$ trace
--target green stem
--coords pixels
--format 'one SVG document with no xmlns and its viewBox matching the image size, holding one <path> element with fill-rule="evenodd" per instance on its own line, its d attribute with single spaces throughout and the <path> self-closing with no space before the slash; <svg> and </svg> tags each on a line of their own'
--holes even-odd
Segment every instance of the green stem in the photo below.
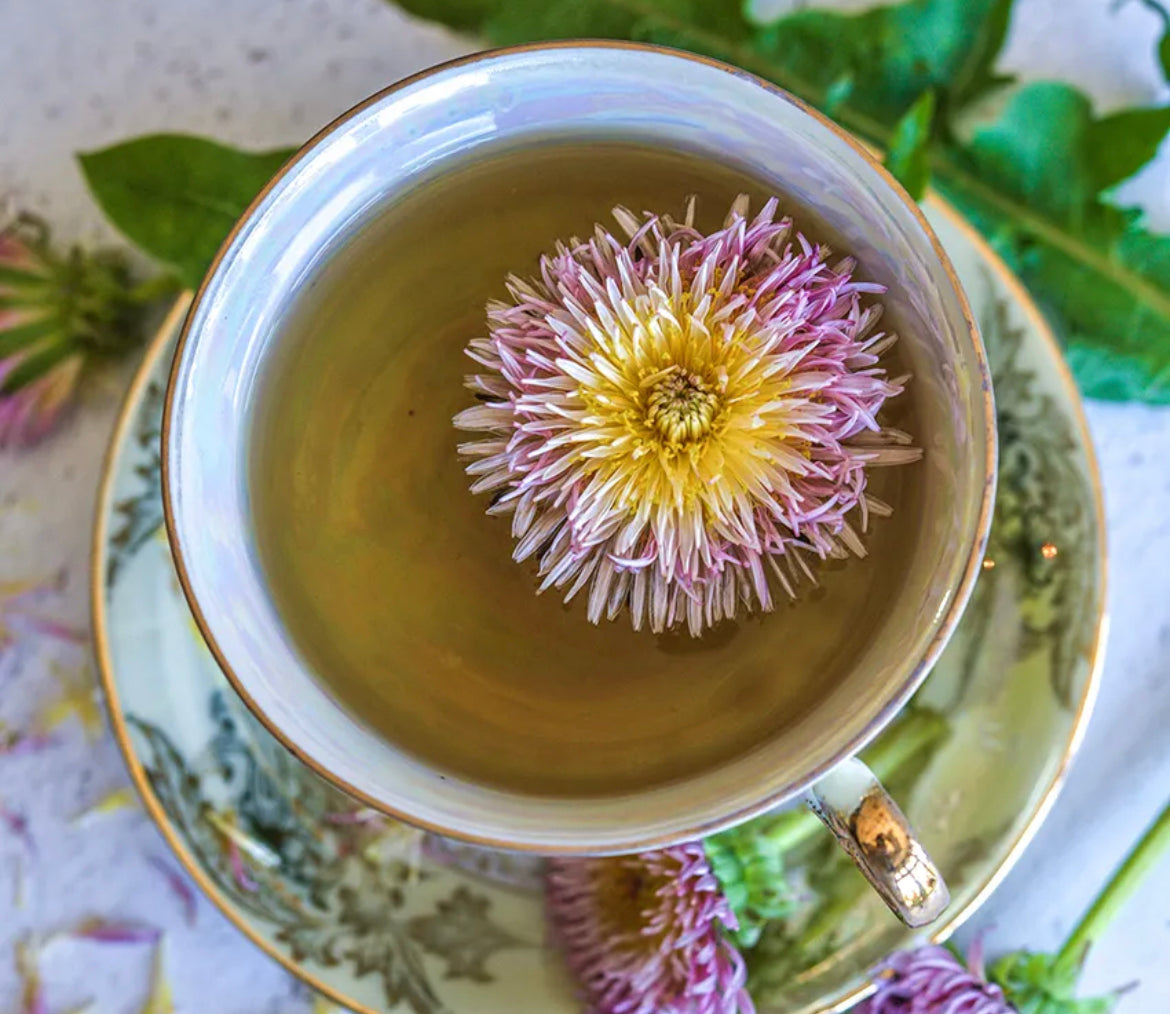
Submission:
<svg viewBox="0 0 1170 1014">
<path fill-rule="evenodd" d="M 942 714 L 923 708 L 911 708 L 894 723 L 878 741 L 861 755 L 879 780 L 883 781 L 891 777 L 904 765 L 922 752 L 935 746 L 949 731 L 948 721 Z M 775 815 L 766 826 L 760 827 L 757 833 L 782 854 L 799 846 L 816 834 L 823 825 L 814 813 L 805 806 Z"/>
<path fill-rule="evenodd" d="M 1098 940 L 1112 920 L 1123 907 L 1148 872 L 1170 847 L 1170 802 L 1132 849 L 1062 946 L 1057 958 L 1057 965 L 1079 967 L 1091 946 Z"/>
<path fill-rule="evenodd" d="M 891 728 L 869 748 L 861 754 L 861 758 L 871 769 L 880 782 L 892 777 L 902 766 L 921 752 L 934 746 L 949 733 L 949 724 L 945 716 L 935 711 L 923 708 L 911 708 L 895 722 Z"/>
</svg>

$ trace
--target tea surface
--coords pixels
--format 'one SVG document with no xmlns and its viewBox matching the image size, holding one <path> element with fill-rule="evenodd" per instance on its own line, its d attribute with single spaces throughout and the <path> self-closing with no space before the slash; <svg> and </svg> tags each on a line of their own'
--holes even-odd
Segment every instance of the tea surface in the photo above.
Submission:
<svg viewBox="0 0 1170 1014">
<path fill-rule="evenodd" d="M 685 631 L 658 636 L 632 630 L 627 615 L 597 628 L 586 621 L 583 598 L 566 606 L 555 591 L 536 596 L 535 564 L 511 561 L 510 519 L 485 516 L 489 497 L 470 495 L 451 416 L 472 402 L 462 378 L 475 367 L 462 353 L 468 339 L 485 334 L 486 300 L 503 297 L 508 272 L 531 273 L 555 239 L 588 234 L 615 204 L 679 214 L 689 193 L 699 195 L 699 227 L 717 228 L 736 193 L 748 192 L 756 208 L 771 192 L 734 170 L 691 155 L 619 142 L 557 143 L 498 154 L 423 183 L 390 206 L 306 285 L 266 377 L 257 410 L 250 487 L 260 557 L 282 617 L 317 676 L 355 716 L 403 749 L 443 769 L 515 790 L 554 795 L 606 794 L 674 780 L 740 756 L 795 722 L 847 672 L 897 593 L 915 529 L 919 496 L 915 467 L 874 471 L 870 488 L 895 507 L 894 519 L 874 522 L 867 558 L 820 569 L 820 588 L 805 587 L 795 605 L 776 589 L 777 612 L 736 620 L 693 640 Z M 886 408 L 891 421 L 915 433 L 911 390 Z M 814 238 L 824 238 L 801 209 L 785 207 Z"/>
</svg>

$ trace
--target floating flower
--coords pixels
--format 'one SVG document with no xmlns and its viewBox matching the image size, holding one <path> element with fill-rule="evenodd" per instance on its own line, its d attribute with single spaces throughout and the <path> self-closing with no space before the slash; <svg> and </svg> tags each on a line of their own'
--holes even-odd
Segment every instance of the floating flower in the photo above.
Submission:
<svg viewBox="0 0 1170 1014">
<path fill-rule="evenodd" d="M 541 261 L 539 280 L 507 279 L 511 302 L 488 305 L 489 337 L 470 342 L 467 354 L 485 370 L 466 381 L 481 402 L 455 416 L 456 427 L 484 435 L 460 446 L 475 493 L 493 493 L 490 515 L 511 514 L 516 560 L 539 558 L 540 589 L 564 588 L 566 601 L 589 586 L 587 616 L 594 624 L 628 609 L 634 628 L 661 631 L 685 621 L 692 635 L 744 609 L 772 609 L 768 570 L 787 594 L 813 573 L 805 559 L 862 555 L 869 515 L 888 515 L 889 507 L 866 493 L 867 467 L 907 463 L 921 456 L 903 433 L 883 427 L 876 418 L 886 400 L 902 392 L 905 378 L 889 379 L 879 360 L 896 337 L 873 330 L 882 309 L 865 298 L 884 289 L 855 279 L 853 259 L 830 260 L 830 251 L 798 234 L 771 199 L 750 223 L 741 197 L 720 230 L 705 236 L 693 228 L 693 201 L 683 222 L 649 214 L 641 221 L 620 207 L 613 214 L 630 239 L 624 243 L 599 226 L 590 241 L 561 244 Z"/>
<path fill-rule="evenodd" d="M 0 233 L 0 448 L 28 446 L 46 436 L 74 395 L 83 370 L 91 358 L 114 355 L 139 343 L 138 320 L 142 305 L 165 291 L 154 284 L 138 288 L 132 286 L 127 265 L 119 255 L 106 251 L 88 254 L 75 247 L 63 257 L 51 250 L 46 225 L 31 216 L 22 216 Z"/>
<path fill-rule="evenodd" d="M 971 949 L 966 967 L 948 948 L 933 945 L 894 953 L 878 969 L 877 992 L 861 1010 L 861 1014 L 1015 1014 L 1000 987 L 987 981 L 983 966 L 981 947 L 977 942 Z"/>
<path fill-rule="evenodd" d="M 608 858 L 550 859 L 546 895 L 551 923 L 592 1014 L 751 1014 L 755 1009 L 745 989 L 746 972 L 743 958 L 728 937 L 738 924 L 713 874 L 701 844 L 693 843 L 641 854 Z"/>
</svg>

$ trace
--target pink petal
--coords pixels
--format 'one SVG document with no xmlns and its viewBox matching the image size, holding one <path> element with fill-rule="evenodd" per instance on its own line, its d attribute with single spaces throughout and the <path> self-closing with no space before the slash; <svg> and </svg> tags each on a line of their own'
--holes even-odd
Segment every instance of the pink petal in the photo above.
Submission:
<svg viewBox="0 0 1170 1014">
<path fill-rule="evenodd" d="M 162 860 L 156 857 L 150 857 L 148 861 L 164 878 L 169 888 L 179 901 L 184 911 L 186 924 L 193 927 L 196 922 L 198 906 L 196 893 L 185 876 Z"/>
<path fill-rule="evenodd" d="M 104 943 L 128 944 L 157 943 L 161 937 L 161 929 L 134 921 L 113 920 L 95 917 L 83 921 L 69 933 L 72 937 Z"/>
</svg>

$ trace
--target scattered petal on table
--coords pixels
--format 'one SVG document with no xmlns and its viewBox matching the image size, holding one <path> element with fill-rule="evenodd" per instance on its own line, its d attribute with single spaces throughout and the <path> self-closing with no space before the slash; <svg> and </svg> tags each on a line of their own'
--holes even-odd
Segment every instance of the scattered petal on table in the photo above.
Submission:
<svg viewBox="0 0 1170 1014">
<path fill-rule="evenodd" d="M 28 629 L 64 641 L 78 645 L 86 645 L 89 639 L 87 632 L 79 630 L 52 618 L 30 613 L 26 613 L 21 610 L 14 610 L 12 614 L 23 618 Z"/>
<path fill-rule="evenodd" d="M 34 855 L 36 850 L 27 819 L 23 814 L 8 808 L 0 800 L 0 823 L 22 842 L 29 853 Z"/>
<path fill-rule="evenodd" d="M 248 892 L 254 892 L 258 890 L 258 885 L 245 866 L 239 844 L 233 839 L 229 837 L 226 841 L 229 862 L 233 877 L 239 887 Z"/>
<path fill-rule="evenodd" d="M 87 634 L 59 621 L 31 611 L 31 607 L 48 593 L 59 590 L 64 582 L 64 570 L 47 579 L 28 579 L 17 581 L 0 581 L 0 650 L 12 642 L 17 632 L 27 631 L 40 633 L 50 637 L 76 644 L 85 644 L 88 640 Z"/>
<path fill-rule="evenodd" d="M 22 983 L 20 1014 L 47 1014 L 47 1008 L 40 979 L 35 945 L 26 939 L 17 942 L 15 950 L 15 961 L 17 973 Z"/>
<path fill-rule="evenodd" d="M 13 909 L 19 911 L 25 908 L 27 893 L 27 874 L 25 862 L 22 856 L 16 855 L 13 862 L 13 884 L 12 897 Z"/>
<path fill-rule="evenodd" d="M 105 943 L 136 944 L 145 943 L 158 944 L 163 934 L 159 928 L 136 921 L 132 921 L 92 917 L 84 920 L 67 934 L 72 937 Z"/>
<path fill-rule="evenodd" d="M 174 1014 L 175 1010 L 171 986 L 166 973 L 165 948 L 165 941 L 160 940 L 155 946 L 150 993 L 140 1014 Z"/>
<path fill-rule="evenodd" d="M 186 922 L 190 926 L 195 925 L 198 906 L 196 893 L 186 878 L 178 871 L 162 860 L 156 857 L 149 857 L 148 861 L 155 869 L 161 873 L 171 891 L 179 900 L 183 908 Z"/>
<path fill-rule="evenodd" d="M 86 665 L 70 670 L 51 662 L 50 668 L 61 688 L 61 694 L 41 711 L 38 728 L 42 734 L 50 732 L 73 717 L 77 718 L 91 742 L 96 741 L 104 731 L 104 720 L 97 698 L 97 686 Z"/>
<path fill-rule="evenodd" d="M 28 733 L 10 728 L 0 723 L 0 756 L 6 756 L 13 757 L 35 753 L 46 748 L 55 742 L 54 737 L 40 733 Z"/>
<path fill-rule="evenodd" d="M 71 823 L 76 826 L 88 824 L 94 819 L 125 809 L 136 809 L 138 805 L 138 797 L 132 787 L 126 786 L 109 793 L 90 806 L 73 817 Z"/>
<path fill-rule="evenodd" d="M 28 579 L 16 581 L 0 581 L 0 650 L 10 645 L 14 640 L 15 632 L 9 622 L 24 605 L 59 584 L 59 578 L 47 580 Z"/>
</svg>

